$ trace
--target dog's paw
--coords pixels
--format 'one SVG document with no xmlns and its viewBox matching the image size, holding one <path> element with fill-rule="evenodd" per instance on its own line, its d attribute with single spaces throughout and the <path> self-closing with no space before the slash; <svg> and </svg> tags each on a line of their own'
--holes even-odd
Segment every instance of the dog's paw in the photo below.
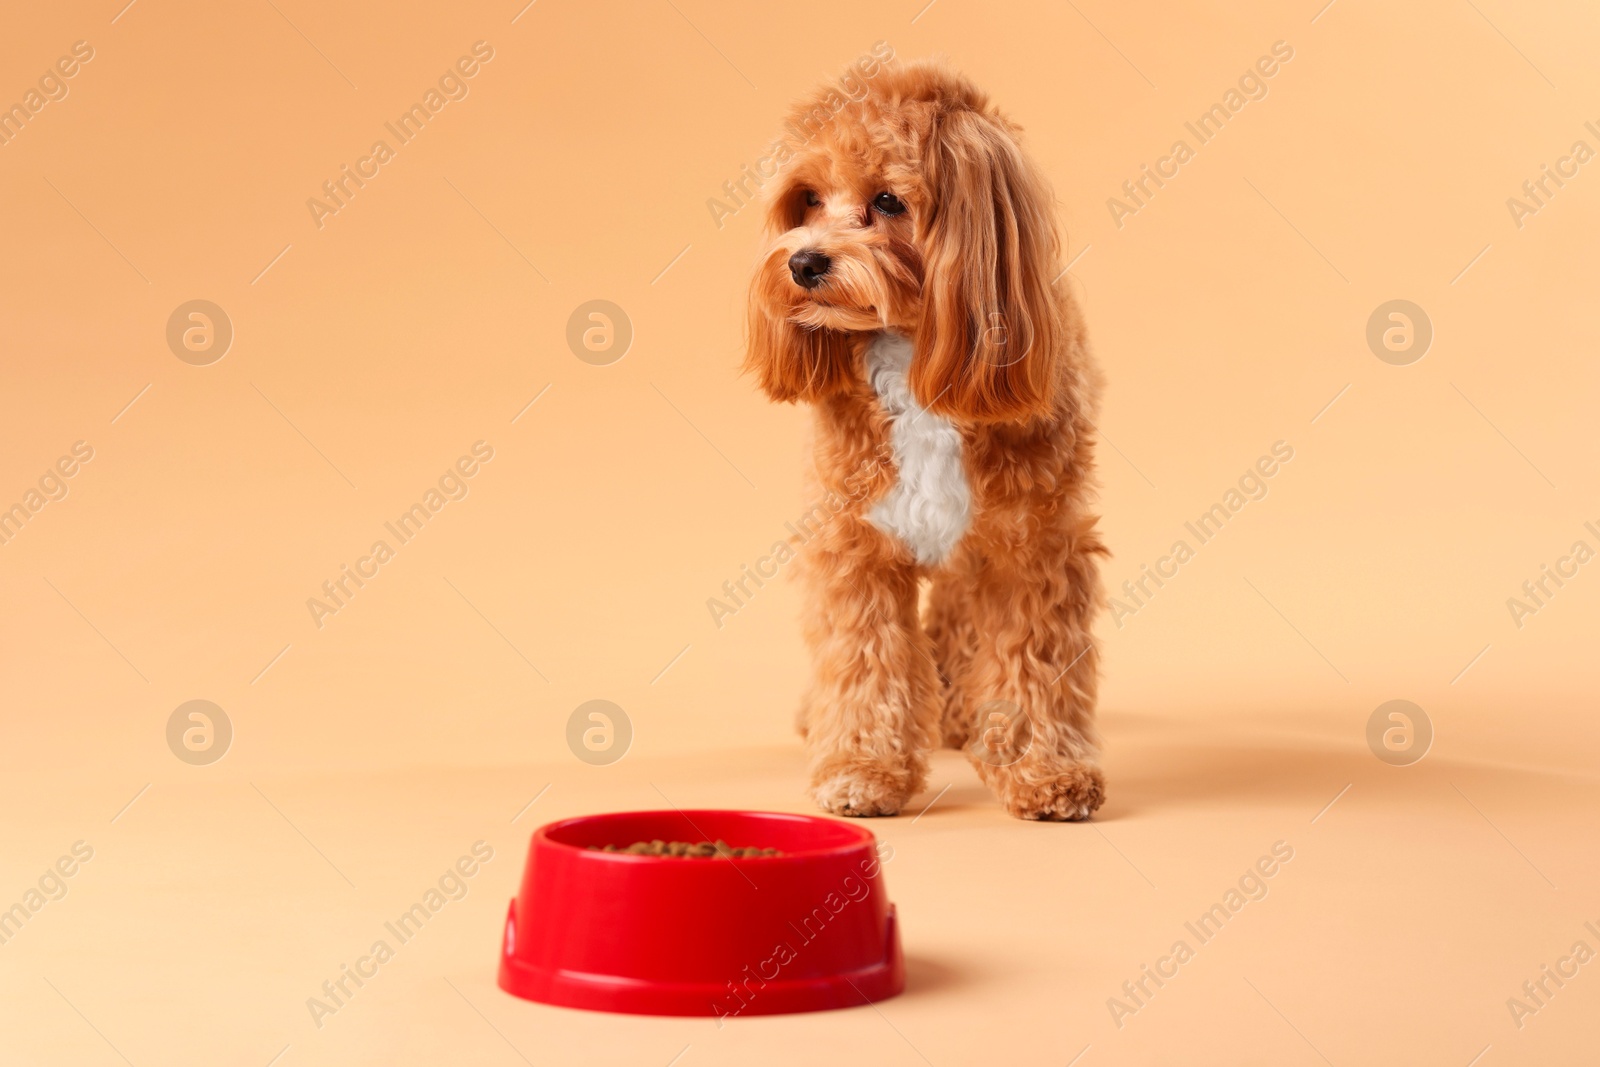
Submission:
<svg viewBox="0 0 1600 1067">
<path fill-rule="evenodd" d="M 1041 779 L 1031 780 L 1012 779 L 999 788 L 1000 797 L 1010 815 L 1021 819 L 1055 821 L 1079 821 L 1088 819 L 1104 802 L 1104 775 L 1096 765 L 1086 762 L 1066 763 L 1054 773 Z"/>
<path fill-rule="evenodd" d="M 810 791 L 811 796 L 822 809 L 836 815 L 852 817 L 896 816 L 913 791 L 910 773 L 903 770 L 898 771 L 871 764 L 854 764 L 849 766 L 821 771 L 814 778 Z"/>
</svg>

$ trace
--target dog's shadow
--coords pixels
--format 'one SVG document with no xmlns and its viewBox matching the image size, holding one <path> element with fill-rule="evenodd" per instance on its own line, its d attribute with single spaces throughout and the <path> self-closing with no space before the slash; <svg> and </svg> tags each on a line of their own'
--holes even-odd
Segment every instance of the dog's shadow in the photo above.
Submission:
<svg viewBox="0 0 1600 1067">
<path fill-rule="evenodd" d="M 930 817 L 941 812 L 948 813 L 974 808 L 993 806 L 996 802 L 994 796 L 977 778 L 975 772 L 963 767 L 940 777 L 958 777 L 957 781 L 948 783 L 948 788 L 941 786 L 927 789 L 909 801 L 903 813 L 918 819 L 924 812 Z M 959 780 L 962 775 L 969 777 L 970 781 Z"/>
<path fill-rule="evenodd" d="M 1108 772 L 1108 800 L 1097 819 L 1110 822 L 1131 815 L 1164 810 L 1246 805 L 1268 807 L 1298 803 L 1319 797 L 1324 791 L 1366 776 L 1372 771 L 1373 757 L 1364 748 L 1311 738 L 1244 741 L 1236 735 L 1203 743 L 1144 741 L 1114 761 Z"/>
<path fill-rule="evenodd" d="M 1109 823 L 1137 814 L 1225 805 L 1297 803 L 1320 794 L 1328 786 L 1352 781 L 1371 772 L 1372 756 L 1362 747 L 1311 738 L 1246 739 L 1235 733 L 1204 739 L 1186 723 L 1164 731 L 1157 722 L 1143 720 L 1120 737 L 1113 733 L 1108 746 L 1106 804 L 1094 815 L 1094 822 Z M 931 787 L 907 804 L 906 813 L 931 820 L 959 812 L 995 808 L 996 800 L 959 753 L 936 756 L 932 781 L 949 783 Z"/>
</svg>

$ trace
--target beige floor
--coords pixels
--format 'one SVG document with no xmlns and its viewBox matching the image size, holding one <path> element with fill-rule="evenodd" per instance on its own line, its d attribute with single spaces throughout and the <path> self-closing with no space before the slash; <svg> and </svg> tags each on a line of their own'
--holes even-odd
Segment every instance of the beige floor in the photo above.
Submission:
<svg viewBox="0 0 1600 1067">
<path fill-rule="evenodd" d="M 1600 923 L 1596 842 L 1600 787 L 1592 778 L 1439 754 L 1402 769 L 1316 735 L 1266 732 L 1263 719 L 1221 718 L 1205 726 L 1155 716 L 1109 715 L 1111 801 L 1091 825 L 1029 825 L 1005 819 L 958 756 L 941 753 L 923 814 L 871 824 L 895 848 L 886 883 L 901 913 L 909 976 L 906 994 L 874 1008 L 732 1021 L 623 1017 L 552 1008 L 507 997 L 493 983 L 500 922 L 534 825 L 573 813 L 677 804 L 803 810 L 798 751 L 778 748 L 617 764 L 284 779 L 210 786 L 155 784 L 118 816 L 128 796 L 61 780 L 6 783 L 7 809 L 26 816 L 28 855 L 85 838 L 95 855 L 0 953 L 7 1064 L 396 1064 L 469 1063 L 722 1064 L 827 1062 L 1133 1064 L 1573 1064 L 1592 1062 L 1600 969 L 1585 967 L 1518 1029 L 1505 1002 L 1579 941 L 1600 944 L 1583 922 Z M 319 1028 L 306 1004 L 455 860 L 481 838 L 495 855 L 438 916 Z M 1186 929 L 1274 847 L 1294 853 L 1207 943 Z M 1194 955 L 1140 1007 L 1121 990 L 1184 939 Z M 1110 997 L 1139 1009 L 1114 1021 Z"/>
<path fill-rule="evenodd" d="M 449 4 L 62 0 L 6 5 L 0 37 L 0 110 L 39 87 L 36 111 L 0 151 L 0 512 L 33 498 L 27 526 L 0 546 L 0 910 L 39 890 L 37 913 L 0 947 L 0 1067 L 612 1064 L 645 1067 L 786 1063 L 1560 1067 L 1600 1063 L 1600 963 L 1587 963 L 1520 1020 L 1506 1004 L 1581 941 L 1600 952 L 1600 734 L 1600 564 L 1551 583 L 1578 538 L 1600 549 L 1600 378 L 1594 310 L 1600 279 L 1600 7 L 1577 0 L 1245 1 L 811 0 L 804 7 L 719 0 L 466 0 Z M 911 968 L 908 992 L 875 1008 L 731 1023 L 593 1015 L 518 1002 L 493 985 L 501 921 L 532 828 L 561 815 L 678 804 L 809 811 L 790 715 L 807 681 L 796 582 L 767 582 L 728 619 L 707 607 L 803 515 L 804 413 L 770 404 L 738 370 L 760 210 L 715 207 L 769 151 L 790 102 L 876 47 L 906 60 L 943 52 L 1016 119 L 1059 201 L 1066 269 L 1107 376 L 1099 470 L 1108 588 L 1126 602 L 1100 619 L 1110 803 L 1089 826 L 1022 825 L 1005 819 L 957 757 L 941 756 L 924 816 L 878 822 Z M 481 839 L 496 857 L 320 1029 L 306 1004 Z M 496 457 L 330 619 L 307 607 L 480 441 Z M 1107 1007 L 1281 840 L 1294 857 L 1131 1016 Z M 1127 589 L 1281 441 L 1296 457 L 1131 618 Z M 307 207 L 453 67 L 476 75 L 333 216 Z M 1430 754 L 1408 769 L 1384 765 L 1362 741 L 1372 709 L 1396 697 L 1421 704 L 1438 732 Z M 635 736 L 621 763 L 591 768 L 567 749 L 568 716 L 596 697 L 626 708 Z M 194 698 L 225 708 L 235 734 L 224 759 L 195 767 L 167 743 L 168 717 Z M 1233 118 L 1129 217 L 1116 204 L 1201 116 L 1233 98 Z M 1396 298 L 1422 308 L 1433 340 L 1400 366 L 1367 335 Z M 622 308 L 633 341 L 600 366 L 567 333 L 597 298 Z M 200 353 L 167 333 L 197 298 L 222 309 L 233 343 Z M 77 444 L 94 452 L 63 487 L 49 474 Z"/>
</svg>

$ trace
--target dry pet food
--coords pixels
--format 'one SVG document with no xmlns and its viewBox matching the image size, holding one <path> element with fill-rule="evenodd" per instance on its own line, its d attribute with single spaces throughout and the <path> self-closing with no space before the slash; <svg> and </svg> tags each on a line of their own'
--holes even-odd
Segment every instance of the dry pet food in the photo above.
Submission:
<svg viewBox="0 0 1600 1067">
<path fill-rule="evenodd" d="M 781 851 L 774 848 L 744 847 L 732 847 L 722 840 L 693 843 L 676 841 L 668 842 L 657 839 L 650 841 L 639 841 L 625 847 L 612 844 L 601 846 L 589 845 L 589 850 L 630 854 L 685 858 L 712 858 L 720 856 L 744 858 L 782 855 Z"/>
</svg>

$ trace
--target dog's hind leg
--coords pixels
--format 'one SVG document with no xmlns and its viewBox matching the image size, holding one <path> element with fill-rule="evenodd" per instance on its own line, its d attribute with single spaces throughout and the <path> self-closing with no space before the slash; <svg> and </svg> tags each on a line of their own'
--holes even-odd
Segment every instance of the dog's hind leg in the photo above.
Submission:
<svg viewBox="0 0 1600 1067">
<path fill-rule="evenodd" d="M 812 701 L 812 692 L 809 687 L 803 692 L 795 714 L 795 729 L 802 739 L 808 735 Z"/>
<path fill-rule="evenodd" d="M 977 647 L 978 636 L 972 618 L 972 576 L 963 553 L 933 577 L 924 618 L 924 627 L 931 641 L 942 687 L 942 715 L 941 734 L 943 747 L 961 749 L 966 745 L 971 731 L 971 709 L 965 696 L 968 672 Z"/>
</svg>

